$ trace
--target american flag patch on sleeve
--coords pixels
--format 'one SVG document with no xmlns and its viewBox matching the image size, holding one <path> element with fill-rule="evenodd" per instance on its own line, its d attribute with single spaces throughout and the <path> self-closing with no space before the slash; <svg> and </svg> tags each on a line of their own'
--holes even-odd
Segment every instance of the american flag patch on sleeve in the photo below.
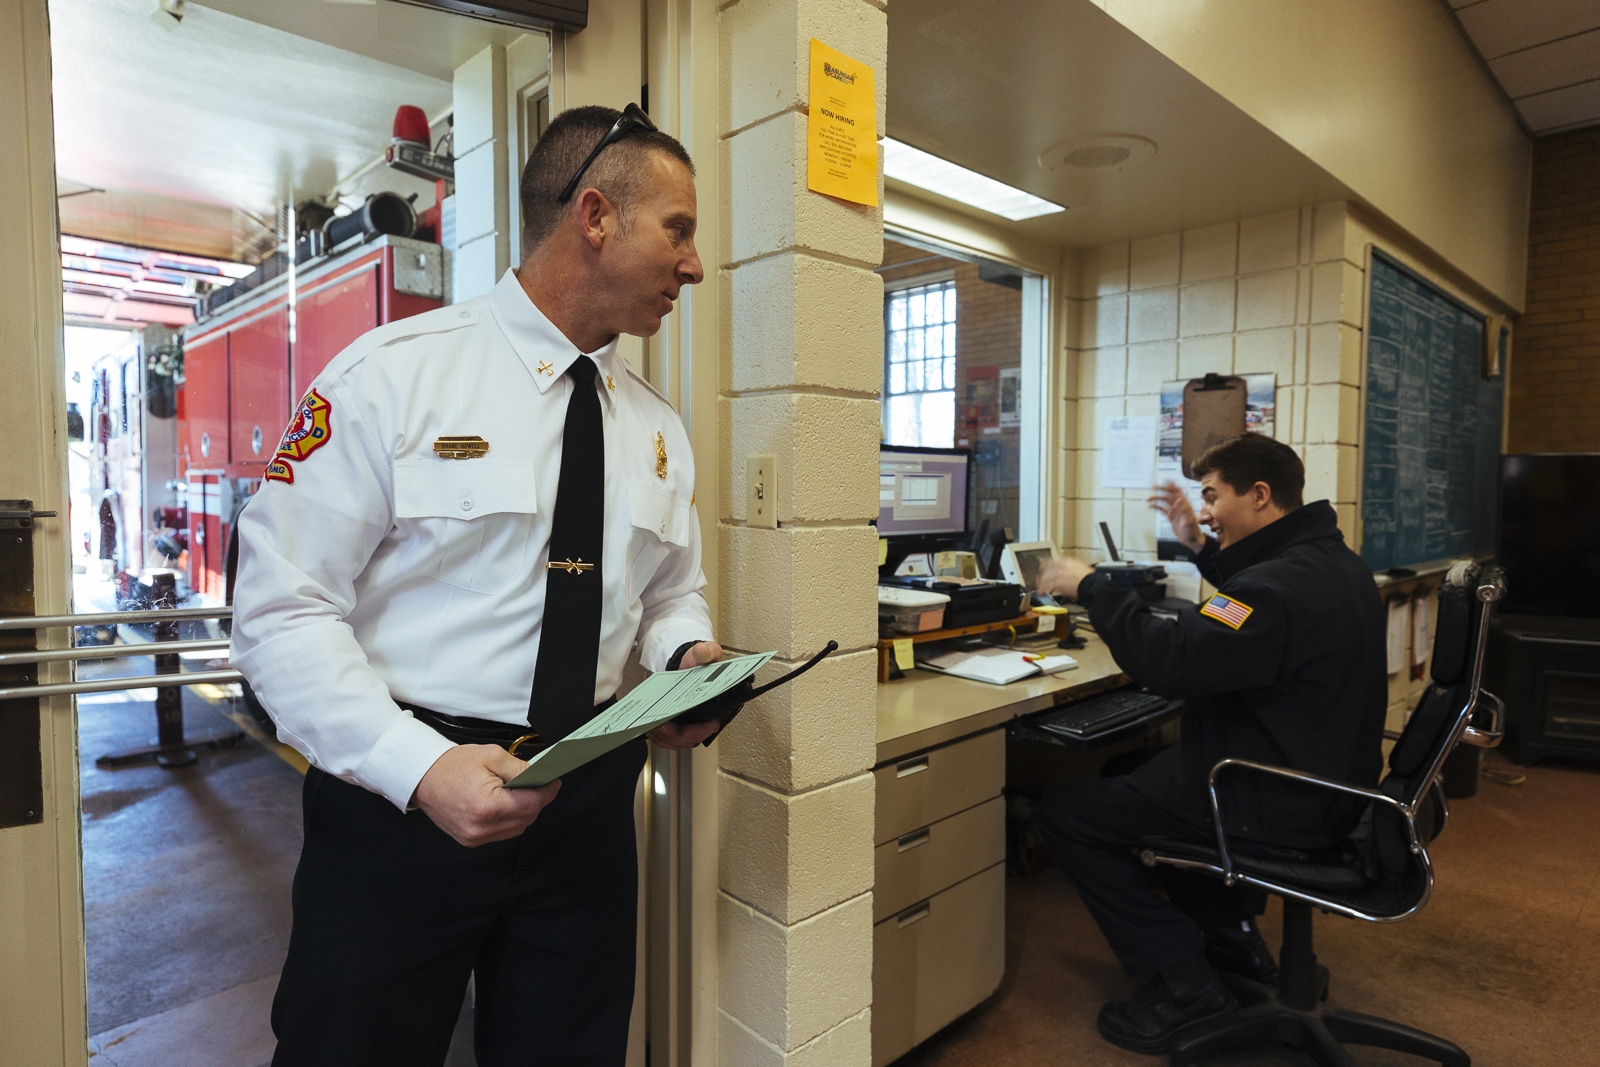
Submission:
<svg viewBox="0 0 1600 1067">
<path fill-rule="evenodd" d="M 1210 617 L 1238 630 L 1253 611 L 1252 608 L 1228 596 L 1219 593 L 1211 597 L 1200 609 L 1200 614 Z"/>
</svg>

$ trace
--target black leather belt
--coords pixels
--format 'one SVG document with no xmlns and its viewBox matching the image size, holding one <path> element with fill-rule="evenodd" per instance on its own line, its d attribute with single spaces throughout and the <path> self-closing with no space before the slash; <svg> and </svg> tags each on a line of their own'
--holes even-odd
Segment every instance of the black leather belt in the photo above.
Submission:
<svg viewBox="0 0 1600 1067">
<path fill-rule="evenodd" d="M 446 714 L 404 701 L 396 701 L 399 707 L 409 711 L 419 720 L 455 744 L 491 744 L 500 746 L 518 758 L 527 759 L 552 743 L 545 740 L 526 723 L 516 724 Z M 596 715 L 617 701 L 615 696 L 595 707 Z"/>
</svg>

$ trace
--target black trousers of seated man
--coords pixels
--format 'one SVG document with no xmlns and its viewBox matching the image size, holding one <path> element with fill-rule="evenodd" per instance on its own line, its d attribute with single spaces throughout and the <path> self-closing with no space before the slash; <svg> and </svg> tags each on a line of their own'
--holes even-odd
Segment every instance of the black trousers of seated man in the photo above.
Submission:
<svg viewBox="0 0 1600 1067">
<path fill-rule="evenodd" d="M 378 795 L 312 768 L 303 792 L 305 843 L 293 886 L 293 931 L 271 1017 L 278 1043 L 272 1067 L 440 1067 L 446 1057 L 470 975 L 475 975 L 476 1056 L 480 1067 L 623 1067 L 634 990 L 637 868 L 633 806 L 646 743 L 640 738 L 567 775 L 556 798 L 519 838 L 467 849 L 450 838 L 421 811 L 402 812 Z"/>
<path fill-rule="evenodd" d="M 1142 837 L 1161 836 L 1215 844 L 1209 812 L 1180 812 L 1158 805 L 1139 793 L 1126 776 L 1076 781 L 1052 790 L 1035 804 L 1034 819 L 1051 853 L 1073 883 L 1122 966 L 1133 976 L 1143 976 L 1203 958 L 1206 931 L 1237 926 L 1262 911 L 1262 895 L 1241 887 L 1229 888 L 1219 880 L 1169 867 L 1146 868 L 1135 853 Z M 1165 899 L 1153 892 L 1152 879 L 1165 891 Z"/>
</svg>

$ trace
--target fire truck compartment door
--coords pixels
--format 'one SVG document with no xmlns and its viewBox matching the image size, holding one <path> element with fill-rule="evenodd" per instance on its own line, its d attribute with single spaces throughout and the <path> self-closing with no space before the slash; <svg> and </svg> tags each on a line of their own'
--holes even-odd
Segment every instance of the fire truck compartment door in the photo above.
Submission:
<svg viewBox="0 0 1600 1067">
<path fill-rule="evenodd" d="M 408 543 L 404 568 L 427 574 L 449 585 L 479 593 L 493 593 L 527 570 L 524 558 L 537 506 L 533 466 L 469 460 L 394 466 L 395 518 Z"/>
</svg>

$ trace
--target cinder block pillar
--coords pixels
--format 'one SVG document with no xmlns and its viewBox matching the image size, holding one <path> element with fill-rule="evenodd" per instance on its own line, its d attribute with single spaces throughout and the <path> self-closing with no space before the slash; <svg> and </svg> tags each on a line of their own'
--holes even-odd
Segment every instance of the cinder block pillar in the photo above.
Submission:
<svg viewBox="0 0 1600 1067">
<path fill-rule="evenodd" d="M 722 220 L 718 278 L 726 308 L 719 401 L 719 636 L 726 645 L 747 650 L 779 649 L 769 676 L 790 668 L 833 639 L 842 650 L 808 676 L 747 709 L 719 742 L 718 1059 L 725 1067 L 865 1067 L 870 1061 L 873 782 L 875 740 L 876 534 L 867 521 L 876 516 L 882 351 L 881 208 L 850 204 L 808 191 L 805 163 L 810 40 L 814 37 L 876 70 L 878 131 L 884 131 L 886 8 L 868 0 L 738 0 L 720 11 Z M 752 453 L 778 456 L 777 530 L 745 524 L 746 457 Z"/>
</svg>

